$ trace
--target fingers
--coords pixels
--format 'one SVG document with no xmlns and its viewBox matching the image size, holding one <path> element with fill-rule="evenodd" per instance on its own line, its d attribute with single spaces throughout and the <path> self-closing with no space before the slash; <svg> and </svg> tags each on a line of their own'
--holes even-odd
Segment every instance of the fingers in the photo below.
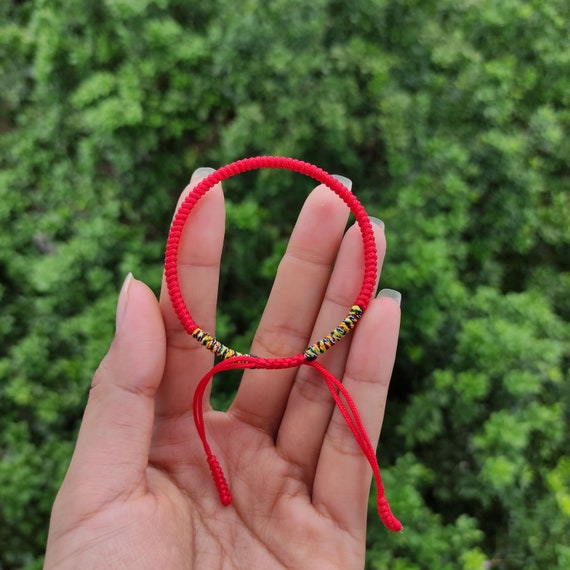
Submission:
<svg viewBox="0 0 570 570">
<path fill-rule="evenodd" d="M 165 333 L 159 306 L 153 294 L 147 286 L 129 276 L 122 288 L 117 311 L 117 332 L 109 351 L 95 374 L 75 450 L 65 483 L 77 490 L 83 488 L 85 496 L 98 503 L 113 499 L 123 494 L 129 494 L 143 483 L 148 460 L 150 441 L 154 416 L 154 397 L 164 371 L 165 353 Z"/>
<path fill-rule="evenodd" d="M 372 302 L 355 331 L 343 381 L 357 406 L 364 425 L 374 448 L 378 442 L 390 379 L 395 358 L 400 319 L 399 303 L 392 298 L 381 296 Z M 365 528 L 371 477 L 371 469 L 361 450 L 338 410 L 334 410 L 321 450 L 313 487 L 313 503 L 317 509 L 324 512 L 344 528 L 362 532 Z"/>
<path fill-rule="evenodd" d="M 310 488 L 314 479 L 314 475 L 322 444 L 334 407 L 334 402 L 321 375 L 312 368 L 305 366 L 300 368 L 292 388 L 277 438 L 277 446 L 283 456 L 301 468 L 301 476 Z M 348 310 L 359 292 L 363 276 L 364 258 L 361 236 L 358 226 L 354 225 L 350 228 L 342 242 L 332 276 L 311 338 L 316 340 L 329 332 L 332 323 L 337 323 L 346 316 Z M 319 358 L 320 363 L 337 378 L 342 378 L 348 353 L 352 343 L 352 333 Z M 373 223 L 378 255 L 378 268 L 381 269 L 386 247 L 383 224 Z"/>
<path fill-rule="evenodd" d="M 189 217 L 183 231 L 178 256 L 178 273 L 182 295 L 191 314 L 197 324 L 208 333 L 215 334 L 215 319 L 220 265 L 225 229 L 225 208 L 221 185 L 216 185 L 199 200 Z M 172 307 L 165 281 L 163 276 L 160 300 L 167 336 L 167 362 L 164 378 L 157 396 L 156 417 L 177 417 L 192 411 L 192 399 L 196 385 L 211 367 L 213 362 L 213 355 L 188 334 L 179 321 Z M 179 205 L 199 181 L 210 173 L 213 169 L 198 169 L 180 198 Z"/>
<path fill-rule="evenodd" d="M 304 350 L 308 343 L 345 227 L 349 212 L 348 207 L 325 186 L 318 186 L 307 198 L 291 236 L 287 250 L 280 264 L 272 290 L 251 348 L 251 353 L 266 357 L 281 357 L 293 355 Z M 250 371 L 245 372 L 230 412 L 241 420 L 274 435 L 280 422 L 296 370 L 273 370 L 268 381 L 266 372 Z M 330 322 L 331 329 L 337 322 Z"/>
</svg>

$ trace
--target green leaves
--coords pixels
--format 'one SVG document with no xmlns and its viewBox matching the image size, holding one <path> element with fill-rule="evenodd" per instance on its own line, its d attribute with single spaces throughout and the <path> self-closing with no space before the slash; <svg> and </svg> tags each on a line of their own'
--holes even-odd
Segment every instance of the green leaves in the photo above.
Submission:
<svg viewBox="0 0 570 570">
<path fill-rule="evenodd" d="M 566 517 L 570 517 L 570 456 L 562 456 L 559 460 L 556 466 L 548 475 L 547 479 L 548 485 L 555 496 L 559 508 Z"/>
</svg>

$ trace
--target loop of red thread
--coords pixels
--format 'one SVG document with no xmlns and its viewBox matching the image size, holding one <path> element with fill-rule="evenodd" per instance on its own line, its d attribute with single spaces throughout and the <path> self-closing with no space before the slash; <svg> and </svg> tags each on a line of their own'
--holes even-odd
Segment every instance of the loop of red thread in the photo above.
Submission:
<svg viewBox="0 0 570 570">
<path fill-rule="evenodd" d="M 259 156 L 240 160 L 220 168 L 199 182 L 177 210 L 172 223 L 166 246 L 165 261 L 165 278 L 172 305 L 185 330 L 191 335 L 200 327 L 193 319 L 183 299 L 178 278 L 177 259 L 183 228 L 192 210 L 205 193 L 218 183 L 237 174 L 256 169 L 282 169 L 291 170 L 308 176 L 327 186 L 345 202 L 353 213 L 360 228 L 364 251 L 365 268 L 361 289 L 354 304 L 365 311 L 375 290 L 377 274 L 377 255 L 373 229 L 369 218 L 363 206 L 354 195 L 338 180 L 320 168 L 307 162 L 285 157 Z"/>
<path fill-rule="evenodd" d="M 365 262 L 363 282 L 358 296 L 354 304 L 363 312 L 367 307 L 376 287 L 377 267 L 376 246 L 372 227 L 368 216 L 362 205 L 342 183 L 318 167 L 299 160 L 282 157 L 263 156 L 240 160 L 221 168 L 198 183 L 176 212 L 167 241 L 165 257 L 165 277 L 172 305 L 185 330 L 191 335 L 199 328 L 192 318 L 182 296 L 178 279 L 177 258 L 183 229 L 190 213 L 200 198 L 216 184 L 234 175 L 250 170 L 261 168 L 275 168 L 288 169 L 309 176 L 326 185 L 346 203 L 354 214 L 361 231 Z M 343 384 L 319 364 L 304 352 L 286 358 L 266 358 L 239 354 L 217 363 L 202 379 L 196 388 L 193 400 L 193 412 L 196 428 L 206 454 L 209 467 L 222 504 L 227 507 L 232 499 L 228 484 L 218 460 L 213 454 L 207 441 L 203 412 L 203 400 L 206 388 L 216 373 L 226 370 L 251 368 L 270 369 L 279 369 L 310 365 L 320 372 L 339 410 L 363 452 L 372 469 L 377 488 L 377 511 L 384 525 L 391 531 L 400 531 L 402 526 L 392 513 L 385 497 L 379 468 L 374 449 L 368 437 L 355 404 Z"/>
</svg>

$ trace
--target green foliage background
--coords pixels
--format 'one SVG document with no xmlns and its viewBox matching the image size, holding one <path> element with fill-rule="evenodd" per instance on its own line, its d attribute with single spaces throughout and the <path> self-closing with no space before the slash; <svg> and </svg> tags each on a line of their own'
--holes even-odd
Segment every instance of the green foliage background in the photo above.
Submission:
<svg viewBox="0 0 570 570">
<path fill-rule="evenodd" d="M 391 503 L 407 527 L 402 535 L 390 536 L 371 513 L 368 538 L 368 569 L 570 569 L 569 321 L 570 311 L 570 7 L 566 0 L 242 0 L 104 0 L 2 0 L 0 8 L 0 569 L 41 569 L 50 506 L 71 454 L 91 376 L 112 337 L 116 291 L 128 270 L 158 289 L 166 230 L 178 194 L 196 166 L 217 166 L 251 154 L 284 154 L 308 160 L 353 179 L 355 191 L 372 214 L 385 220 L 389 247 L 381 284 L 403 291 L 403 322 L 399 354 L 379 454 Z M 224 259 L 218 333 L 232 345 L 247 347 L 295 217 L 309 184 L 291 174 L 263 172 L 227 182 L 228 236 Z M 218 385 L 220 402 L 230 394 Z"/>
</svg>

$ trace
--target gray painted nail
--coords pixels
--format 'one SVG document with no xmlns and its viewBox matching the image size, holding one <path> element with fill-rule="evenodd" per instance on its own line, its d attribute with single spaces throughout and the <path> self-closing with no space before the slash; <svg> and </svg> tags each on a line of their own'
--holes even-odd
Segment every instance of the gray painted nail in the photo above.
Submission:
<svg viewBox="0 0 570 570">
<path fill-rule="evenodd" d="M 211 173 L 215 172 L 215 169 L 208 167 L 200 167 L 195 170 L 192 175 L 190 181 L 191 182 L 195 180 L 204 178 L 211 174 Z"/>
<path fill-rule="evenodd" d="M 352 180 L 346 177 L 341 175 L 333 174 L 332 176 L 344 185 L 348 190 L 352 190 Z"/>
<path fill-rule="evenodd" d="M 390 289 L 387 288 L 383 289 L 379 292 L 378 297 L 387 297 L 392 299 L 397 302 L 398 305 L 401 305 L 401 301 L 402 297 L 401 293 L 393 289 Z"/>
<path fill-rule="evenodd" d="M 383 221 L 377 217 L 369 216 L 370 221 L 381 228 L 384 232 L 385 228 L 385 225 Z"/>
</svg>

